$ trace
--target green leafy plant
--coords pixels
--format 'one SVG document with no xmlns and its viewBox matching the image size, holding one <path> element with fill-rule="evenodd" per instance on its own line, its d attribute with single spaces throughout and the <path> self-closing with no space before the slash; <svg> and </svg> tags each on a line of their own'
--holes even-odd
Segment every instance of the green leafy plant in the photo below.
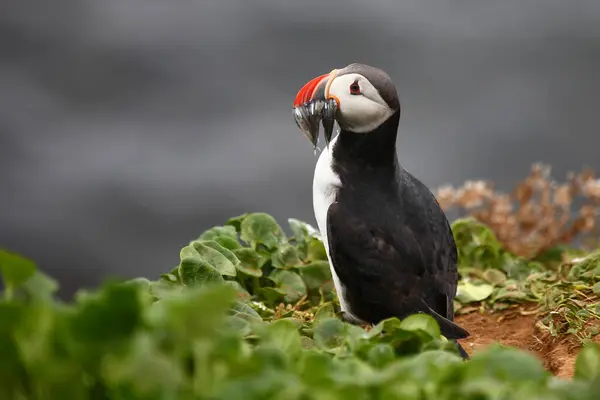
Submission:
<svg viewBox="0 0 600 400">
<path fill-rule="evenodd" d="M 504 310 L 525 305 L 533 305 L 537 307 L 536 313 L 540 316 L 540 327 L 552 335 L 571 334 L 584 343 L 599 333 L 598 324 L 600 320 L 600 252 L 596 251 L 582 258 L 580 251 L 563 247 L 553 248 L 534 259 L 528 259 L 517 256 L 505 250 L 489 228 L 472 218 L 466 218 L 454 222 L 452 226 L 459 252 L 461 280 L 459 284 L 455 307 L 458 313 L 465 313 L 486 308 L 493 310 Z"/>
<path fill-rule="evenodd" d="M 316 229 L 298 220 L 289 220 L 290 238 L 270 215 L 252 212 L 232 219 L 208 230 L 181 249 L 179 263 L 154 281 L 142 277 L 124 282 L 108 282 L 94 291 L 80 291 L 71 302 L 63 303 L 54 297 L 58 285 L 30 261 L 9 252 L 0 252 L 0 267 L 5 287 L 0 305 L 0 399 L 9 399 L 479 399 L 596 399 L 600 382 L 600 346 L 589 344 L 580 352 L 573 380 L 555 379 L 533 355 L 497 344 L 477 353 L 466 363 L 457 354 L 455 346 L 440 335 L 439 325 L 430 316 L 419 314 L 400 320 L 393 317 L 367 329 L 343 322 L 336 314 L 339 307 L 332 284 L 325 250 Z M 560 293 L 579 291 L 589 297 L 597 293 L 598 255 L 565 263 L 525 260 L 505 251 L 488 228 L 472 220 L 460 220 L 452 224 L 461 257 L 460 270 L 461 276 L 457 308 L 498 308 L 500 304 L 514 305 L 529 301 L 552 310 L 567 299 L 574 305 L 581 298 L 544 295 L 538 284 L 548 281 Z"/>
<path fill-rule="evenodd" d="M 216 226 L 201 234 L 198 239 L 191 242 L 180 251 L 180 264 L 169 273 L 163 274 L 160 281 L 151 283 L 151 290 L 159 299 L 161 291 L 169 287 L 192 286 L 204 284 L 208 282 L 222 282 L 236 287 L 240 296 L 247 299 L 252 299 L 250 306 L 266 318 L 280 317 L 308 307 L 320 306 L 335 301 L 335 296 L 325 250 L 323 244 L 314 228 L 300 221 L 292 219 L 288 223 L 295 236 L 287 237 L 282 228 L 271 215 L 261 213 L 252 213 L 230 219 L 224 226 Z M 284 307 L 293 303 L 295 307 Z"/>
</svg>

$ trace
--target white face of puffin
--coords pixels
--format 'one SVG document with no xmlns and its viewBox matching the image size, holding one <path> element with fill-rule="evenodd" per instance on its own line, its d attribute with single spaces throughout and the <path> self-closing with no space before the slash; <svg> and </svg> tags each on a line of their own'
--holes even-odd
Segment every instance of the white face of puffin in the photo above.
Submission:
<svg viewBox="0 0 600 400">
<path fill-rule="evenodd" d="M 363 133 L 372 131 L 388 119 L 394 112 L 383 99 L 377 90 L 368 79 L 361 75 L 356 73 L 351 73 L 335 77 L 331 83 L 329 90 L 329 96 L 335 98 L 338 104 L 338 114 L 337 119 L 340 127 L 350 132 Z"/>
<path fill-rule="evenodd" d="M 335 69 L 329 73 L 315 78 L 306 83 L 299 91 L 293 103 L 293 112 L 296 123 L 301 130 L 316 148 L 321 124 L 323 125 L 326 142 L 330 143 L 335 119 L 342 129 L 350 132 L 365 133 L 372 131 L 392 116 L 399 108 L 397 97 L 392 81 L 386 73 L 375 68 L 360 64 L 352 64 L 340 70 Z"/>
</svg>

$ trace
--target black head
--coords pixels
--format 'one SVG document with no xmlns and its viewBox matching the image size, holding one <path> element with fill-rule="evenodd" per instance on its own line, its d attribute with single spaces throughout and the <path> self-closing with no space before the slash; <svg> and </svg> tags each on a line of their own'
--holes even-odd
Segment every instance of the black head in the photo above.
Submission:
<svg viewBox="0 0 600 400">
<path fill-rule="evenodd" d="M 338 76 L 353 74 L 359 75 L 363 77 L 376 89 L 380 96 L 392 110 L 400 110 L 400 104 L 396 88 L 390 76 L 384 71 L 378 68 L 363 64 L 357 63 L 353 63 L 338 72 Z"/>
</svg>

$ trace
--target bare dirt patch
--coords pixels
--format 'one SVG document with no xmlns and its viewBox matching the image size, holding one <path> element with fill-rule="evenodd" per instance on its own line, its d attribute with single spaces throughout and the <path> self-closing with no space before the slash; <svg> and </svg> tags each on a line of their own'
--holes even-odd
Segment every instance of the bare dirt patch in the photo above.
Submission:
<svg viewBox="0 0 600 400">
<path fill-rule="evenodd" d="M 523 310 L 512 310 L 504 312 L 488 313 L 474 312 L 456 317 L 456 321 L 470 332 L 470 337 L 460 341 L 467 352 L 471 354 L 483 349 L 495 342 L 527 351 L 539 358 L 543 363 L 546 369 L 556 376 L 564 378 L 569 378 L 573 376 L 575 360 L 581 347 L 579 343 L 575 338 L 566 336 L 554 337 L 540 330 L 536 325 L 538 318 L 535 314 L 522 313 Z"/>
</svg>

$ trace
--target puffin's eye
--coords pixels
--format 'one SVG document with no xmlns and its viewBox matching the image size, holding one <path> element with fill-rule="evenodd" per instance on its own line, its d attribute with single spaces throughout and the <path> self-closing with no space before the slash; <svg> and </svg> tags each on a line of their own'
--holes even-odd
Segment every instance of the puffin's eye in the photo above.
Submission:
<svg viewBox="0 0 600 400">
<path fill-rule="evenodd" d="M 358 95 L 361 94 L 360 85 L 359 87 L 358 81 L 354 81 L 350 86 L 350 94 L 354 95 Z"/>
</svg>

